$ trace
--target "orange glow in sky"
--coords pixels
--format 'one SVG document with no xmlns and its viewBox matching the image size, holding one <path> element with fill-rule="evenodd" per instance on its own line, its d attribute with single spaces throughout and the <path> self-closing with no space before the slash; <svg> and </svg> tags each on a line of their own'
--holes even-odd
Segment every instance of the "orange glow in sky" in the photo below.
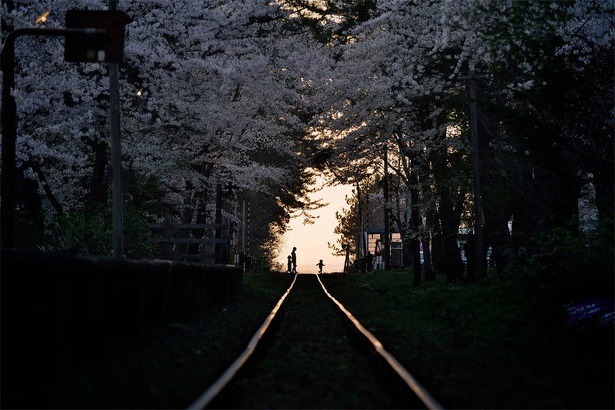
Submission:
<svg viewBox="0 0 615 410">
<path fill-rule="evenodd" d="M 337 225 L 336 212 L 348 207 L 345 200 L 345 196 L 350 194 L 353 187 L 349 185 L 337 185 L 339 186 L 326 187 L 310 195 L 311 199 L 320 199 L 329 205 L 312 213 L 319 217 L 311 225 L 304 225 L 302 216 L 291 219 L 288 230 L 283 238 L 278 258 L 278 262 L 282 264 L 285 270 L 287 263 L 287 257 L 291 252 L 293 247 L 297 247 L 297 267 L 298 273 L 318 273 L 317 264 L 321 258 L 324 264 L 323 273 L 342 272 L 344 265 L 344 256 L 332 256 L 332 250 L 328 248 L 327 243 L 335 243 L 339 236 L 333 233 Z"/>
</svg>

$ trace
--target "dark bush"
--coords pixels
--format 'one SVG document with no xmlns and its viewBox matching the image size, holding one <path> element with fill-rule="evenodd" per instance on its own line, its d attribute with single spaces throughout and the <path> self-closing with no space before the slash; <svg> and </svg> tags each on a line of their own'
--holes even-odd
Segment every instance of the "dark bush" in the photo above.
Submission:
<svg viewBox="0 0 615 410">
<path fill-rule="evenodd" d="M 111 209 L 105 207 L 88 210 L 80 210 L 59 217 L 51 223 L 45 233 L 45 242 L 38 247 L 43 251 L 77 255 L 111 256 L 113 247 L 113 230 Z M 151 233 L 146 216 L 133 207 L 124 207 L 123 214 L 124 256 L 130 259 L 148 258 L 152 256 Z"/>
<path fill-rule="evenodd" d="M 612 296 L 614 284 L 613 229 L 613 221 L 604 221 L 597 232 L 590 233 L 579 231 L 574 223 L 565 228 L 554 228 L 535 239 L 536 247 L 519 275 L 519 281 L 526 289 L 552 301 L 563 302 L 586 297 L 601 296 Z"/>
</svg>

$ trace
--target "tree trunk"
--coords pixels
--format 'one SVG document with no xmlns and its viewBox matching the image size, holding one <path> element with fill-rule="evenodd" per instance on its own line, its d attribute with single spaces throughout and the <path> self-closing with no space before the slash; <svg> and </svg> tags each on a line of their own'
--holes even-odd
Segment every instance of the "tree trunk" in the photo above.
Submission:
<svg viewBox="0 0 615 410">
<path fill-rule="evenodd" d="M 449 281 L 461 280 L 463 277 L 463 266 L 457 241 L 459 229 L 460 217 L 460 213 L 456 213 L 451 200 L 446 192 L 441 192 L 440 197 L 439 216 L 442 229 L 442 235 L 440 239 L 442 244 L 442 251 L 441 269 Z"/>
<path fill-rule="evenodd" d="M 222 222 L 222 188 L 219 182 L 216 187 L 216 200 L 215 223 L 216 224 L 215 231 L 215 239 L 219 241 L 222 237 L 222 230 L 221 226 Z M 228 262 L 228 251 L 225 245 L 221 243 L 215 242 L 215 264 L 223 264 Z"/>
<path fill-rule="evenodd" d="M 16 234 L 15 240 L 17 244 L 28 245 L 30 246 L 39 244 L 44 230 L 44 213 L 41 198 L 38 191 L 38 183 L 24 176 L 22 168 L 18 168 L 17 173 L 16 190 L 15 195 L 19 206 L 16 212 L 15 230 Z"/>
<path fill-rule="evenodd" d="M 596 193 L 596 202 L 598 213 L 599 221 L 611 220 L 611 224 L 614 216 L 615 187 L 613 183 L 613 177 L 615 174 L 615 169 L 613 161 L 601 161 L 594 170 L 594 178 L 593 180 Z"/>
<path fill-rule="evenodd" d="M 507 262 L 504 258 L 506 248 L 511 248 L 512 244 L 512 238 L 508 226 L 508 222 L 512 216 L 508 213 L 503 213 L 489 212 L 486 206 L 484 231 L 485 243 L 485 252 L 490 246 L 492 250 L 491 258 L 488 262 L 490 267 L 495 267 L 499 277 L 503 274 L 503 270 Z"/>
<path fill-rule="evenodd" d="M 463 276 L 463 266 L 457 242 L 462 206 L 462 199 L 459 195 L 456 204 L 452 193 L 458 191 L 457 186 L 451 186 L 453 180 L 450 175 L 451 171 L 448 167 L 445 148 L 432 154 L 432 161 L 434 168 L 434 174 L 436 182 L 436 190 L 438 197 L 438 206 L 437 210 L 441 235 L 439 239 L 441 247 L 439 250 L 441 254 L 434 254 L 434 258 L 438 258 L 437 269 L 445 274 L 449 281 L 460 280 Z"/>
<path fill-rule="evenodd" d="M 418 180 L 416 173 L 412 172 L 410 177 L 412 178 L 412 187 L 410 188 L 411 206 L 411 214 L 410 218 L 412 230 L 415 234 L 412 236 L 411 245 L 412 258 L 413 262 L 414 280 L 414 286 L 420 286 L 422 282 L 422 269 L 420 259 L 420 238 L 419 234 L 420 230 L 419 203 L 419 195 L 417 186 Z"/>
<path fill-rule="evenodd" d="M 435 273 L 434 268 L 432 264 L 432 241 L 430 233 L 433 229 L 433 223 L 434 217 L 432 211 L 428 211 L 426 219 L 426 228 L 421 230 L 421 240 L 423 251 L 423 267 L 425 274 L 425 280 L 435 280 Z"/>
</svg>

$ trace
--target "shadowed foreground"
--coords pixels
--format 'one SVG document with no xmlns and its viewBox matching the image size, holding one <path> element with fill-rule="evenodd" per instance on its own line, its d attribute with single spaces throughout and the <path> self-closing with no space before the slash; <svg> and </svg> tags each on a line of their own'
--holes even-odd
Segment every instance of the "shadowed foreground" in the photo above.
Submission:
<svg viewBox="0 0 615 410">
<path fill-rule="evenodd" d="M 524 294 L 515 286 L 490 278 L 472 285 L 452 285 L 439 280 L 415 290 L 411 286 L 411 276 L 406 272 L 381 271 L 358 275 L 321 275 L 324 284 L 446 408 L 613 408 L 613 324 L 602 327 L 589 323 L 567 323 L 564 309 L 551 309 Z M 187 408 L 238 355 L 291 282 L 293 275 L 277 274 L 245 275 L 241 296 L 237 302 L 204 310 L 195 320 L 171 323 L 116 345 L 89 352 L 81 346 L 77 355 L 51 357 L 47 368 L 38 367 L 37 383 L 30 386 L 45 394 L 33 393 L 31 403 L 19 403 L 25 408 Z M 387 398 L 376 384 L 360 380 L 346 370 L 361 366 L 360 357 L 344 363 L 335 361 L 349 344 L 342 336 L 326 341 L 319 337 L 331 331 L 326 321 L 312 319 L 330 316 L 323 310 L 314 310 L 317 305 L 306 295 L 295 301 L 297 309 L 287 311 L 288 319 L 300 325 L 292 334 L 282 334 L 270 344 L 293 355 L 294 363 L 264 363 L 273 373 L 257 381 L 248 379 L 244 389 L 256 389 L 260 394 L 241 404 L 248 408 L 282 407 L 319 408 L 329 396 L 341 408 L 387 406 Z M 321 375 L 307 375 L 304 366 L 312 363 L 315 353 L 320 359 Z M 374 401 L 359 403 L 356 396 L 346 395 L 351 392 L 366 392 Z M 289 403 L 279 400 L 286 392 L 297 392 Z M 48 342 L 42 333 L 37 341 L 43 345 Z M 3 370 L 3 381 L 11 376 Z"/>
</svg>

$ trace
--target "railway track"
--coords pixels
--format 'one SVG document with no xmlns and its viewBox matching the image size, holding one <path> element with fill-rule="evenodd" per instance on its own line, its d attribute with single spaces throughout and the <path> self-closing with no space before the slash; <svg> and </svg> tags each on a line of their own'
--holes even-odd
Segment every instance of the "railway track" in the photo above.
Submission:
<svg viewBox="0 0 615 410">
<path fill-rule="evenodd" d="M 441 409 L 440 405 L 400 363 L 388 353 L 379 341 L 328 291 L 319 275 L 295 275 L 290 285 L 261 326 L 247 344 L 245 349 L 217 380 L 210 386 L 190 405 L 188 409 L 225 408 L 418 408 Z"/>
</svg>

